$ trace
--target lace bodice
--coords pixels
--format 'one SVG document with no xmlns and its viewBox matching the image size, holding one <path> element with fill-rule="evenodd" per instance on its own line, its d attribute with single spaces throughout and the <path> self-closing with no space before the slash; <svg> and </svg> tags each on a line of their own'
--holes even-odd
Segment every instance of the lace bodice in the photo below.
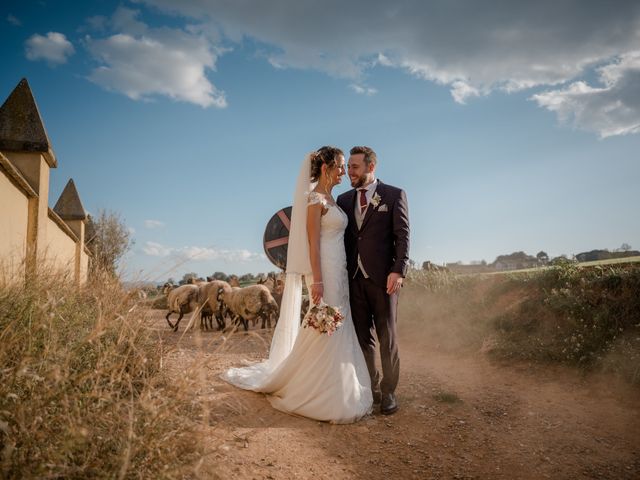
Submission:
<svg viewBox="0 0 640 480">
<path fill-rule="evenodd" d="M 328 210 L 321 216 L 321 242 L 326 241 L 333 237 L 341 237 L 332 239 L 335 240 L 343 241 L 344 232 L 348 223 L 348 218 L 346 215 L 338 205 L 334 203 L 329 203 L 323 195 L 316 192 L 310 192 L 308 205 L 321 204 Z"/>
<path fill-rule="evenodd" d="M 327 202 L 324 196 L 312 191 L 309 196 L 309 205 L 320 203 L 328 210 L 321 217 L 320 240 L 321 267 L 324 286 L 324 302 L 340 307 L 343 312 L 350 311 L 348 292 L 348 278 L 346 268 L 346 254 L 344 244 L 344 233 L 348 223 L 348 217 L 338 205 Z"/>
</svg>

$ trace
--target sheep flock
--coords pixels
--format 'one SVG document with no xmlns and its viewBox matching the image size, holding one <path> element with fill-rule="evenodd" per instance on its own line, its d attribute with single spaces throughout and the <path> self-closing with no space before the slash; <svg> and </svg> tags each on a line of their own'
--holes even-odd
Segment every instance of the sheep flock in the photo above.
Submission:
<svg viewBox="0 0 640 480">
<path fill-rule="evenodd" d="M 284 276 L 270 276 L 265 279 L 259 280 L 257 284 L 244 287 L 234 286 L 227 282 L 208 277 L 206 281 L 197 281 L 191 284 L 176 286 L 165 284 L 162 290 L 167 297 L 168 312 L 165 317 L 170 328 L 177 332 L 181 320 L 186 313 L 200 313 L 200 329 L 205 330 L 214 330 L 213 322 L 215 318 L 218 331 L 227 328 L 227 319 L 232 327 L 242 327 L 248 332 L 250 321 L 255 327 L 260 321 L 262 329 L 275 327 L 279 314 L 279 309 L 284 287 Z M 170 316 L 174 313 L 178 315 L 175 324 L 170 320 Z"/>
</svg>

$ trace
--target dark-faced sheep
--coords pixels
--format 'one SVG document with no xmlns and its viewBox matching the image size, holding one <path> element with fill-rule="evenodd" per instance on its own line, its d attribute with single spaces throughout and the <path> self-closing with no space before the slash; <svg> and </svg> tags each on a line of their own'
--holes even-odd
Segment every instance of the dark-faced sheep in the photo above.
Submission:
<svg viewBox="0 0 640 480">
<path fill-rule="evenodd" d="M 252 285 L 238 289 L 232 289 L 226 292 L 222 289 L 219 290 L 220 298 L 229 310 L 232 316 L 235 321 L 240 321 L 247 332 L 248 328 L 248 321 L 255 323 L 260 317 L 262 320 L 262 328 L 266 328 L 267 323 L 270 329 L 273 321 L 274 326 L 277 320 L 279 310 L 277 304 L 268 288 L 263 285 Z"/>
<path fill-rule="evenodd" d="M 269 273 L 266 278 L 262 278 L 258 280 L 258 284 L 268 287 L 279 308 L 281 307 L 281 304 L 284 290 L 285 282 L 286 277 L 284 273 L 275 274 L 273 273 Z"/>
<path fill-rule="evenodd" d="M 219 290 L 228 291 L 232 290 L 227 282 L 220 280 L 214 280 L 200 286 L 199 291 L 199 296 L 198 300 L 200 305 L 202 305 L 201 315 L 201 325 L 207 330 L 207 321 L 209 322 L 208 327 L 213 330 L 213 318 L 215 318 L 218 325 L 219 330 L 225 329 L 225 312 L 220 297 Z"/>
</svg>

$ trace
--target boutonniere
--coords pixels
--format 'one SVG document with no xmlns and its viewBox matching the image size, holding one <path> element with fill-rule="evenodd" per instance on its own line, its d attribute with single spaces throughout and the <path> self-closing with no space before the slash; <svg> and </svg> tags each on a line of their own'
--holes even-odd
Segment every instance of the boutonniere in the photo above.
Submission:
<svg viewBox="0 0 640 480">
<path fill-rule="evenodd" d="M 377 208 L 381 200 L 381 199 L 380 195 L 376 192 L 375 192 L 371 200 L 371 204 L 373 205 L 374 209 Z"/>
</svg>

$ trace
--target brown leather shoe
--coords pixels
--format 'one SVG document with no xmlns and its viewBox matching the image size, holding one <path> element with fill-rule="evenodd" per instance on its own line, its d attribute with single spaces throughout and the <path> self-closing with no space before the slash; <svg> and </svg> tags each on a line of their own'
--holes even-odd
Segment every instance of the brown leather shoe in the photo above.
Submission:
<svg viewBox="0 0 640 480">
<path fill-rule="evenodd" d="M 399 407 L 396 400 L 394 393 L 383 393 L 381 397 L 381 415 L 389 415 L 393 414 L 398 411 Z"/>
</svg>

